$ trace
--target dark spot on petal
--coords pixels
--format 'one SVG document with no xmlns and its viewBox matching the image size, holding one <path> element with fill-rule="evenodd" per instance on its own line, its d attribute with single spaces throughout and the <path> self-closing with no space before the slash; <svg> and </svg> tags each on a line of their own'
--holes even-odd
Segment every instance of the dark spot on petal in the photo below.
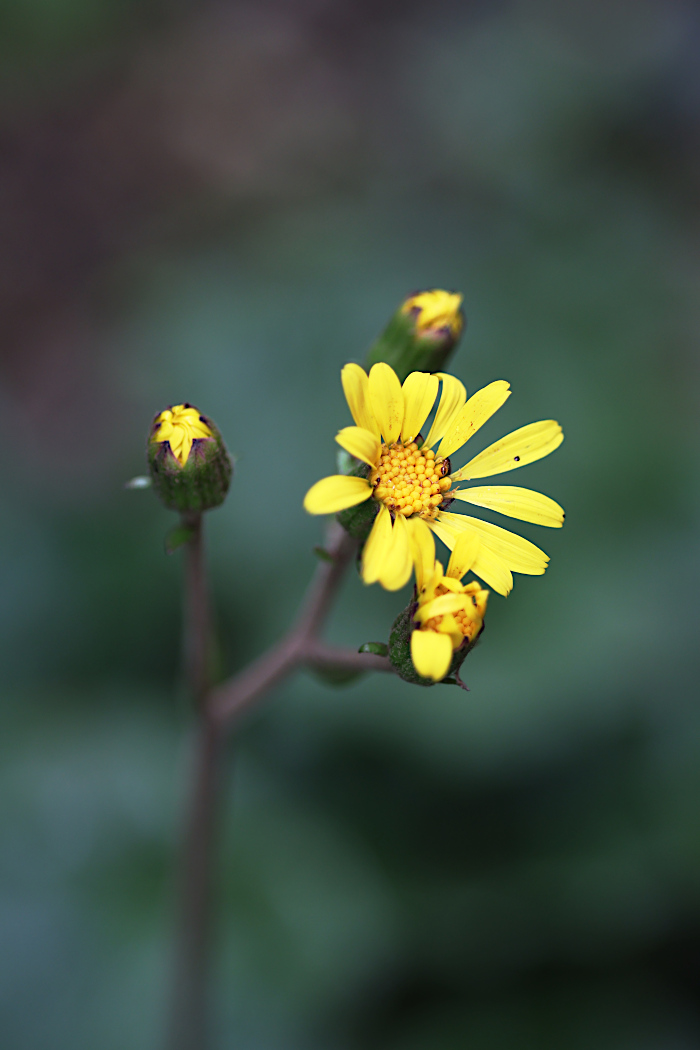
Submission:
<svg viewBox="0 0 700 1050">
<path fill-rule="evenodd" d="M 516 455 L 514 458 L 515 463 L 520 461 L 520 457 Z"/>
</svg>

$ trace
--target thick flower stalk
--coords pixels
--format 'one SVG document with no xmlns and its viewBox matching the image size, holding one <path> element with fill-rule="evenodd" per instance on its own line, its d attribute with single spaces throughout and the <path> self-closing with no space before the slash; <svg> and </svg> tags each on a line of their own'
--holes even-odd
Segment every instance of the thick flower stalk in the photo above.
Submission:
<svg viewBox="0 0 700 1050">
<path fill-rule="evenodd" d="M 451 459 L 510 397 L 509 383 L 498 379 L 468 398 L 462 382 L 447 373 L 411 372 L 402 385 L 392 367 L 379 361 L 368 374 L 357 364 L 347 364 L 340 373 L 344 391 L 355 425 L 341 429 L 335 440 L 362 465 L 351 475 L 334 475 L 320 480 L 307 493 L 303 504 L 310 514 L 338 513 L 368 501 L 368 513 L 374 519 L 362 553 L 361 573 L 366 584 L 378 582 L 388 590 L 400 589 L 410 578 L 413 562 L 407 522 L 412 518 L 421 518 L 451 551 L 462 533 L 480 542 L 472 571 L 497 592 L 507 596 L 513 585 L 512 572 L 534 575 L 544 574 L 549 558 L 540 548 L 512 532 L 475 517 L 452 513 L 447 508 L 456 500 L 496 511 L 506 516 L 551 527 L 561 527 L 565 515 L 558 503 L 540 492 L 513 486 L 460 486 L 462 482 L 485 478 L 527 465 L 553 452 L 564 440 L 560 425 L 552 419 L 531 423 L 495 442 L 457 470 L 452 470 Z M 420 434 L 434 408 L 441 383 L 441 394 L 425 441 Z"/>
</svg>

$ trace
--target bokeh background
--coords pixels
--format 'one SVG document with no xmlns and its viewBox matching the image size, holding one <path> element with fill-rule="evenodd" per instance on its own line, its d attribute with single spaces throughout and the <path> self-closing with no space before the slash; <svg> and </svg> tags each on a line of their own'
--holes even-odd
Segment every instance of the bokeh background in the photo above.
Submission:
<svg viewBox="0 0 700 1050">
<path fill-rule="evenodd" d="M 219 1050 L 683 1050 L 700 1046 L 700 713 L 698 706 L 697 282 L 700 163 L 700 8 L 683 0 L 395 3 L 391 0 L 205 0 L 4 0 L 0 16 L 0 287 L 2 348 L 1 833 L 0 959 L 3 1045 L 18 1050 L 149 1050 L 160 1045 L 171 956 L 175 864 L 192 728 L 179 682 L 180 558 L 162 552 L 171 517 L 148 492 L 124 491 L 123 481 L 143 471 L 143 443 L 150 418 L 166 404 L 189 400 L 216 419 L 238 461 L 228 504 L 209 516 L 210 562 L 227 670 L 236 670 L 284 631 L 313 568 L 322 525 L 301 511 L 305 488 L 334 467 L 334 430 L 349 422 L 338 378 L 343 362 L 359 360 L 398 302 L 415 288 L 441 286 L 463 291 L 469 330 L 452 366 L 471 391 L 496 377 L 510 379 L 515 394 L 479 437 L 480 447 L 532 419 L 558 417 L 568 438 L 557 454 L 520 472 L 513 482 L 544 490 L 567 507 L 565 530 L 521 529 L 552 555 L 545 578 L 519 577 L 509 599 L 492 597 L 484 639 L 464 668 L 471 693 L 441 686 L 428 691 L 380 676 L 337 690 L 299 674 L 248 716 L 231 750 L 222 817 L 216 932 L 215 1023 Z M 405 597 L 364 588 L 351 573 L 328 632 L 337 643 L 382 640 Z"/>
</svg>

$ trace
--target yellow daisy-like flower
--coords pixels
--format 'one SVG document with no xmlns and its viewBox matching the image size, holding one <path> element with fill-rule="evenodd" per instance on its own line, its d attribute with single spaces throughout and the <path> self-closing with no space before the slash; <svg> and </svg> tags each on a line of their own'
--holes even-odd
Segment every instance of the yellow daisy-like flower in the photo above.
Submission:
<svg viewBox="0 0 700 1050">
<path fill-rule="evenodd" d="M 408 298 L 401 307 L 402 312 L 414 315 L 417 332 L 424 333 L 446 328 L 454 339 L 458 338 L 463 328 L 464 322 L 461 306 L 463 298 L 461 294 L 437 289 L 418 293 Z"/>
<path fill-rule="evenodd" d="M 195 439 L 209 438 L 213 436 L 211 429 L 206 424 L 197 409 L 188 404 L 180 404 L 167 409 L 160 413 L 155 422 L 155 427 L 151 440 L 157 443 L 168 441 L 173 454 L 182 467 L 186 464 Z"/>
<path fill-rule="evenodd" d="M 565 515 L 558 503 L 538 492 L 513 486 L 482 486 L 455 488 L 455 483 L 487 477 L 527 465 L 554 451 L 564 439 L 560 425 L 552 419 L 529 424 L 494 443 L 453 473 L 450 459 L 511 396 L 508 382 L 497 380 L 475 393 L 468 401 L 464 384 L 449 374 L 412 372 L 402 385 L 393 370 L 383 362 L 373 365 L 369 375 L 357 364 L 346 365 L 341 374 L 345 395 L 356 426 L 340 430 L 335 441 L 369 467 L 366 477 L 336 475 L 319 480 L 306 494 L 303 506 L 311 514 L 336 513 L 373 498 L 380 506 L 363 551 L 361 572 L 365 583 L 379 582 L 388 590 L 400 589 L 411 576 L 412 560 L 407 522 L 411 517 L 420 517 L 451 550 L 462 532 L 479 538 L 480 545 L 472 571 L 498 592 L 505 595 L 513 588 L 512 571 L 538 576 L 545 571 L 549 558 L 538 547 L 512 532 L 473 517 L 451 513 L 446 509 L 455 499 L 500 512 L 507 516 L 552 527 L 561 527 Z M 443 388 L 431 428 L 423 443 L 419 435 L 436 401 L 440 381 Z"/>
<path fill-rule="evenodd" d="M 453 652 L 466 643 L 473 644 L 482 630 L 489 592 L 473 581 L 465 585 L 461 583 L 462 577 L 471 569 L 478 554 L 480 542 L 477 536 L 464 534 L 458 538 L 445 574 L 441 562 L 435 561 L 435 546 L 431 533 L 420 520 L 413 520 L 411 531 L 415 557 L 418 605 L 413 618 L 417 625 L 411 636 L 411 659 L 418 674 L 437 682 L 445 677 L 451 665 Z"/>
</svg>

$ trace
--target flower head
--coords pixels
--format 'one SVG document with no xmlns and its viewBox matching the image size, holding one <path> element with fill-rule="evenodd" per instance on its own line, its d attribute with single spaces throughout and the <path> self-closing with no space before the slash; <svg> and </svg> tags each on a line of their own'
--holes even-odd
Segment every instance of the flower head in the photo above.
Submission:
<svg viewBox="0 0 700 1050">
<path fill-rule="evenodd" d="M 434 539 L 428 529 L 418 520 L 414 525 L 412 538 L 416 548 L 417 606 L 413 617 L 415 626 L 411 636 L 411 661 L 419 675 L 437 682 L 444 679 L 453 661 L 453 654 L 460 648 L 465 656 L 481 632 L 489 594 L 476 580 L 463 585 L 462 578 L 472 567 L 477 556 L 480 542 L 474 535 L 463 534 L 457 540 L 445 573 L 440 562 L 435 561 Z"/>
<path fill-rule="evenodd" d="M 538 576 L 544 572 L 549 558 L 538 547 L 514 533 L 480 519 L 448 512 L 448 507 L 455 499 L 544 526 L 561 527 L 565 515 L 561 507 L 546 495 L 528 489 L 509 486 L 456 487 L 460 482 L 487 477 L 530 464 L 555 450 L 563 439 L 561 427 L 553 419 L 529 424 L 494 443 L 454 472 L 450 459 L 510 397 L 509 383 L 499 380 L 476 392 L 468 401 L 464 385 L 451 375 L 412 372 L 402 384 L 391 367 L 381 362 L 374 365 L 368 376 L 358 364 L 346 365 L 341 374 L 344 392 L 356 425 L 340 429 L 335 441 L 365 465 L 361 476 L 336 475 L 320 480 L 307 493 L 303 504 L 310 514 L 337 513 L 372 499 L 370 509 L 376 515 L 362 555 L 362 576 L 366 583 L 380 582 L 387 590 L 399 589 L 409 580 L 413 561 L 407 524 L 411 518 L 420 518 L 452 550 L 461 533 L 480 539 L 473 572 L 504 596 L 513 588 L 512 571 Z M 433 420 L 425 440 L 419 435 L 436 403 L 440 382 L 443 387 Z"/>
<path fill-rule="evenodd" d="M 446 330 L 453 339 L 457 339 L 463 330 L 464 319 L 461 307 L 463 298 L 461 294 L 437 289 L 418 293 L 408 298 L 402 306 L 402 312 L 414 316 L 417 331 L 422 334 L 437 333 Z"/>
<path fill-rule="evenodd" d="M 189 404 L 180 404 L 164 409 L 152 422 L 148 440 L 148 461 L 151 478 L 158 495 L 168 508 L 185 512 L 200 512 L 219 505 L 224 500 L 229 487 L 233 468 L 221 436 L 214 423 Z"/>
</svg>

